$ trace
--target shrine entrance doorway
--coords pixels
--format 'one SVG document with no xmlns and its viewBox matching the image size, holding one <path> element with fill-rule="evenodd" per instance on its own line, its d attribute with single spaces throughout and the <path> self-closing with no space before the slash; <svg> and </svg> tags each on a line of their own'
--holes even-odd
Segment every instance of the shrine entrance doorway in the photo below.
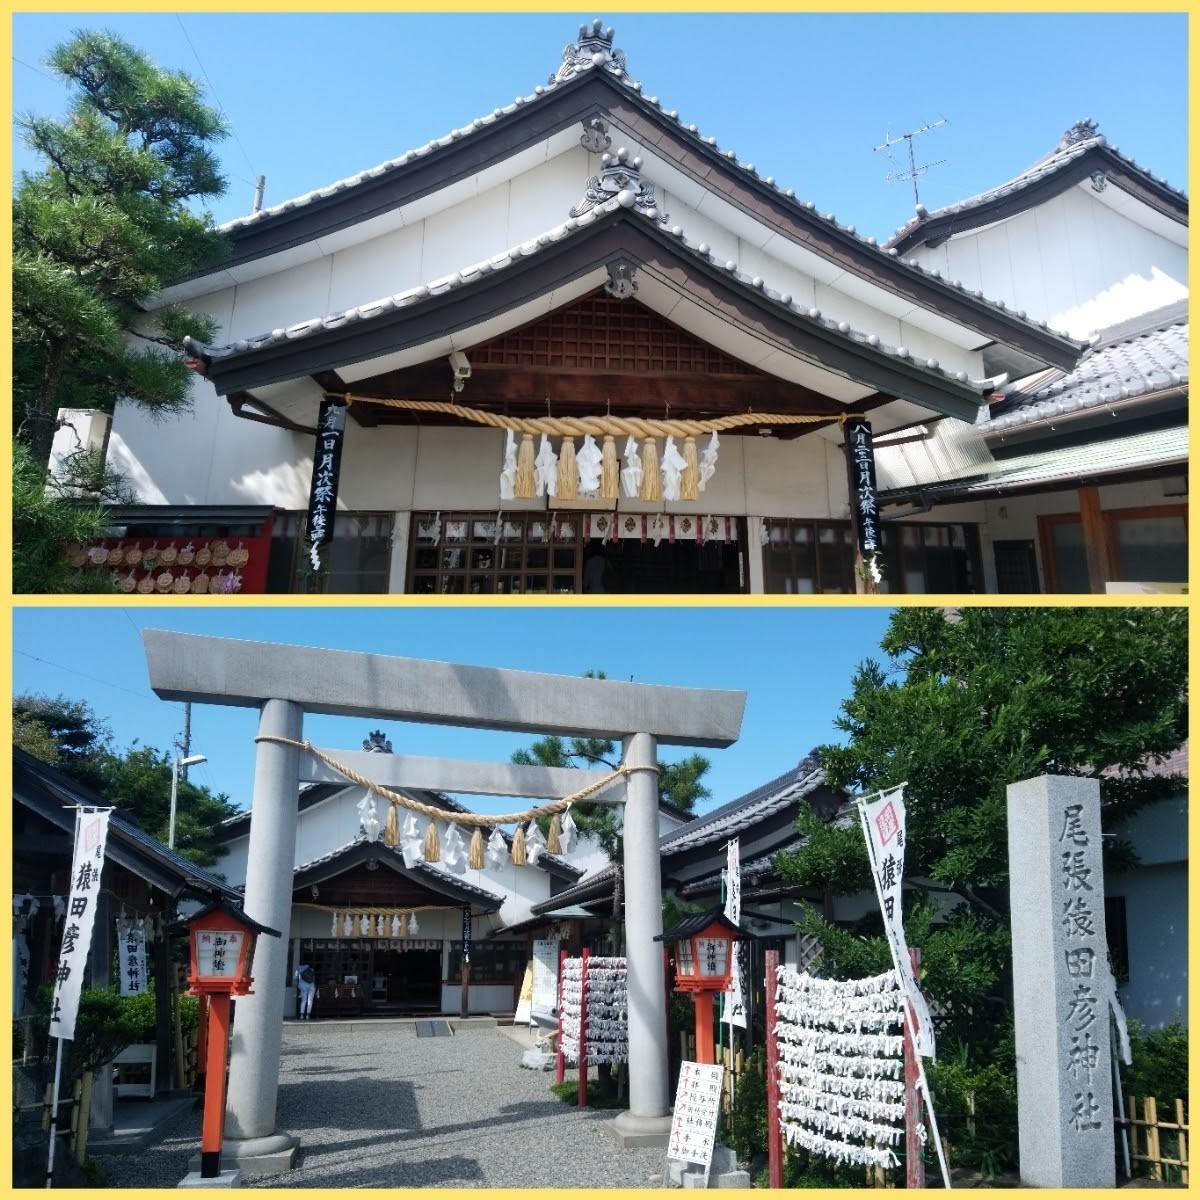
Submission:
<svg viewBox="0 0 1200 1200">
<path fill-rule="evenodd" d="M 440 949 L 394 949 L 378 947 L 373 952 L 370 973 L 370 990 L 367 998 L 366 1013 L 396 1015 L 430 1011 L 441 1012 L 442 956 Z"/>
</svg>

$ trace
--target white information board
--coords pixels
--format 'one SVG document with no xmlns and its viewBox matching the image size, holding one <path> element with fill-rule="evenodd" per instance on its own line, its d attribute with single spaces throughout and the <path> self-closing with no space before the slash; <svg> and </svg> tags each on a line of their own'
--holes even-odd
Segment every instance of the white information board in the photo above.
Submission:
<svg viewBox="0 0 1200 1200">
<path fill-rule="evenodd" d="M 711 1163 L 722 1092 L 724 1067 L 717 1065 L 699 1064 L 685 1060 L 681 1065 L 668 1146 L 668 1158 L 702 1165 L 707 1169 Z"/>
<path fill-rule="evenodd" d="M 549 1013 L 558 1007 L 557 993 L 559 950 L 560 943 L 556 940 L 534 940 L 533 945 L 533 975 L 532 1008 L 534 1012 Z"/>
</svg>

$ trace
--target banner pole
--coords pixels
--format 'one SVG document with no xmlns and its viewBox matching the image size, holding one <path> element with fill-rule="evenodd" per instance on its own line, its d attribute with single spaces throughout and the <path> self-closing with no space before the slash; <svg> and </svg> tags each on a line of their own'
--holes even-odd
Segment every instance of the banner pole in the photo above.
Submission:
<svg viewBox="0 0 1200 1200">
<path fill-rule="evenodd" d="M 57 1134 L 57 1128 L 63 1056 L 63 1039 L 56 1037 L 57 1049 L 49 1133 L 50 1137 L 45 1182 L 45 1187 L 49 1188 L 53 1187 L 53 1172 Z"/>
</svg>

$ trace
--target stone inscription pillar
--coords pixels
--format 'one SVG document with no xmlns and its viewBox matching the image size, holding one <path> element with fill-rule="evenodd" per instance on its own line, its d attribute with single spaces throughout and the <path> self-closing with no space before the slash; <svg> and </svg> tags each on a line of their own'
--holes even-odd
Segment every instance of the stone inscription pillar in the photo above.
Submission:
<svg viewBox="0 0 1200 1200">
<path fill-rule="evenodd" d="M 1007 790 L 1010 887 L 1019 1118 L 1020 1176 L 1023 1185 L 1052 1188 L 1115 1187 L 1113 1112 L 1099 781 L 1069 777 L 1043 776 L 1010 785 Z"/>
<path fill-rule="evenodd" d="M 665 982 L 662 945 L 653 939 L 662 933 L 661 883 L 658 822 L 658 775 L 654 769 L 636 771 L 636 767 L 656 768 L 656 738 L 638 733 L 623 740 L 623 762 L 635 770 L 628 778 L 623 828 L 627 973 L 628 986 L 629 1110 L 618 1115 L 610 1128 L 623 1145 L 666 1145 L 670 1130 Z"/>
<path fill-rule="evenodd" d="M 225 1129 L 226 1156 L 251 1173 L 259 1173 L 247 1159 L 261 1158 L 260 1168 L 270 1171 L 288 1168 L 297 1140 L 275 1132 L 275 1125 L 293 878 L 299 781 L 299 749 L 270 742 L 257 743 L 244 910 L 255 921 L 281 932 L 281 937 L 261 936 L 257 941 L 253 966 L 253 994 L 236 999 Z M 302 709 L 292 702 L 273 699 L 263 702 L 258 732 L 299 741 L 302 737 Z"/>
</svg>

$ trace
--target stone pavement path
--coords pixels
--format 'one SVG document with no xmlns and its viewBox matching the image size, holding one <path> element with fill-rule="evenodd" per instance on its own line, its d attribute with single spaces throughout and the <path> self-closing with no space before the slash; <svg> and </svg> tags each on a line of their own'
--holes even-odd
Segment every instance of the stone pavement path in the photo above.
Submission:
<svg viewBox="0 0 1200 1200">
<path fill-rule="evenodd" d="M 245 1187 L 479 1187 L 642 1188 L 658 1186 L 666 1155 L 659 1149 L 622 1150 L 606 1128 L 616 1112 L 578 1109 L 563 1103 L 548 1090 L 554 1074 L 521 1068 L 522 1045 L 499 1028 L 451 1021 L 456 1036 L 418 1038 L 412 1023 L 318 1023 L 285 1025 L 276 1126 L 301 1140 L 296 1169 L 285 1175 L 244 1179 Z M 198 1152 L 200 1115 L 190 1112 L 161 1141 L 139 1155 L 98 1157 L 112 1187 L 175 1187 L 187 1172 L 187 1159 Z"/>
</svg>

